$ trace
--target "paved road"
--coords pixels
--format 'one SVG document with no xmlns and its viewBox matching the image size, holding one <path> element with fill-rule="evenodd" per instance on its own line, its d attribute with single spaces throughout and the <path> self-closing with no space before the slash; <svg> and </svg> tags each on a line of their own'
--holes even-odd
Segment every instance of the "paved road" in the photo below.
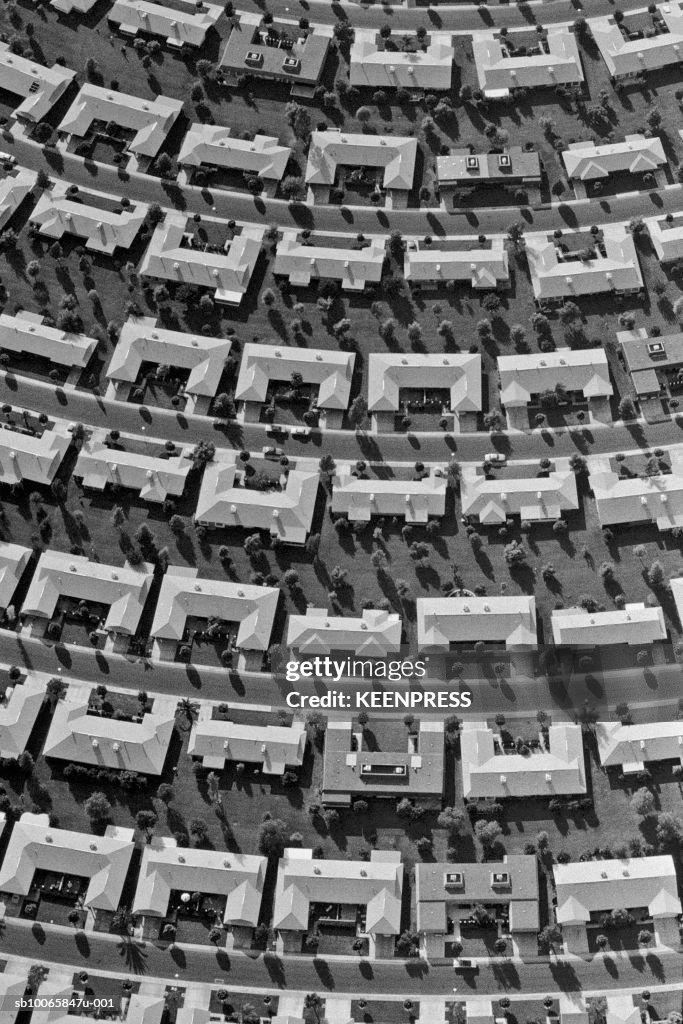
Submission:
<svg viewBox="0 0 683 1024">
<path fill-rule="evenodd" d="M 454 977 L 451 966 L 427 966 L 421 962 L 371 963 L 360 961 L 330 962 L 294 957 L 283 960 L 260 955 L 255 959 L 239 954 L 185 947 L 172 952 L 150 944 L 121 943 L 108 937 L 88 935 L 86 939 L 62 929 L 44 929 L 7 919 L 0 935 L 0 953 L 29 957 L 39 962 L 69 963 L 78 968 L 117 970 L 163 978 L 178 975 L 179 980 L 205 982 L 220 981 L 254 989 L 335 992 L 341 994 L 399 994 L 416 998 L 427 995 L 451 994 L 454 983 L 458 985 L 460 996 L 509 992 L 566 992 L 595 991 L 669 983 L 681 981 L 681 958 L 678 952 L 634 956 L 631 960 L 566 961 L 554 964 L 503 962 L 500 966 L 482 965 L 478 975 L 467 981 Z"/>
</svg>

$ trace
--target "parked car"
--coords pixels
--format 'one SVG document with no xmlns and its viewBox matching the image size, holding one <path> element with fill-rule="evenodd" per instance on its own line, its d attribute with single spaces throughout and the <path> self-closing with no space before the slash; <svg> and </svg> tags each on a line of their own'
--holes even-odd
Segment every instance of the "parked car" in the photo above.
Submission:
<svg viewBox="0 0 683 1024">
<path fill-rule="evenodd" d="M 266 430 L 266 436 L 277 437 L 283 438 L 289 436 L 289 430 L 285 427 L 281 425 L 274 424 Z"/>
<path fill-rule="evenodd" d="M 297 427 L 292 430 L 291 434 L 292 438 L 299 438 L 297 439 L 305 438 L 309 436 L 311 431 L 309 427 Z"/>
<path fill-rule="evenodd" d="M 488 453 L 484 456 L 484 463 L 490 465 L 504 465 L 507 461 L 507 457 L 504 453 L 496 452 Z"/>
<path fill-rule="evenodd" d="M 283 449 L 275 447 L 263 447 L 262 452 L 264 458 L 271 460 L 279 460 L 285 454 Z"/>
</svg>

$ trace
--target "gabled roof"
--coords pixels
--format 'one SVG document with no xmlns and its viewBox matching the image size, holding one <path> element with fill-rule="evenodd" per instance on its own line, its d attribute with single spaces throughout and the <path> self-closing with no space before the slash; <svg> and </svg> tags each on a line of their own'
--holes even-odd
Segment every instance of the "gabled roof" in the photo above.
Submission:
<svg viewBox="0 0 683 1024">
<path fill-rule="evenodd" d="M 643 602 L 627 604 L 621 609 L 613 609 L 602 612 L 587 612 L 581 608 L 566 608 L 554 610 L 551 615 L 554 645 L 576 645 L 647 644 L 666 639 L 667 631 L 661 607 L 647 607 Z"/>
<path fill-rule="evenodd" d="M 138 491 L 142 500 L 159 503 L 164 502 L 169 495 L 180 496 L 184 490 L 188 473 L 192 467 L 191 459 L 181 454 L 166 459 L 110 448 L 99 442 L 86 442 L 81 449 L 72 476 L 82 479 L 84 487 L 103 491 L 108 484 Z"/>
<path fill-rule="evenodd" d="M 491 289 L 509 281 L 508 255 L 502 238 L 493 238 L 489 248 L 476 247 L 457 249 L 439 249 L 438 243 L 422 248 L 418 241 L 415 246 L 409 245 L 404 256 L 404 275 L 406 280 L 421 281 L 462 281 L 469 282 L 473 288 Z"/>
<path fill-rule="evenodd" d="M 32 554 L 31 549 L 1 540 L 0 545 L 0 609 L 5 609 L 11 604 L 15 591 L 24 571 L 27 566 Z"/>
<path fill-rule="evenodd" d="M 263 23 L 263 16 L 259 11 L 249 12 L 240 11 L 235 18 L 231 19 L 232 28 L 220 60 L 220 66 L 227 69 L 234 78 L 245 73 L 255 76 L 289 82 L 294 86 L 298 85 L 311 86 L 317 84 L 323 71 L 332 35 L 332 26 L 313 23 L 307 32 L 300 31 L 293 27 L 295 23 L 275 25 L 276 31 L 288 34 L 292 45 L 286 49 L 267 44 L 267 28 Z M 257 61 L 252 60 L 249 54 L 257 54 Z M 294 58 L 293 62 L 286 63 L 287 58 Z"/>
<path fill-rule="evenodd" d="M 14 825 L 0 870 L 0 890 L 25 896 L 29 894 L 35 871 L 39 869 L 87 877 L 89 882 L 83 905 L 97 909 L 112 911 L 117 909 L 133 851 L 133 830 L 108 826 L 103 837 L 51 827 L 48 814 L 24 813 Z"/>
<path fill-rule="evenodd" d="M 417 598 L 417 623 L 418 645 L 420 649 L 431 647 L 447 648 L 450 643 L 475 643 L 480 640 L 495 641 L 505 641 L 507 646 L 519 645 L 535 646 L 537 642 L 535 598 L 531 596 L 513 595 L 478 597 Z"/>
<path fill-rule="evenodd" d="M 15 315 L 0 313 L 0 348 L 43 358 L 57 364 L 69 367 L 86 367 L 97 346 L 97 340 L 82 334 L 73 334 L 45 324 L 42 315 L 29 311 L 21 310 Z"/>
<path fill-rule="evenodd" d="M 71 443 L 71 435 L 62 428 L 46 429 L 39 435 L 24 433 L 18 430 L 3 426 L 0 430 L 0 484 L 11 485 L 26 480 L 36 483 L 51 484 Z"/>
<path fill-rule="evenodd" d="M 23 684 L 8 688 L 0 705 L 0 758 L 16 758 L 24 751 L 42 706 L 45 699 L 45 685 L 29 676 Z"/>
<path fill-rule="evenodd" d="M 226 720 L 212 718 L 212 705 L 203 704 L 197 721 L 193 725 L 188 746 L 188 756 L 202 758 L 206 767 L 216 767 L 220 762 L 221 768 L 227 762 L 259 764 L 264 774 L 281 775 L 287 766 L 300 766 L 303 762 L 306 743 L 306 731 L 303 722 L 296 720 L 289 726 L 259 725 L 245 725 Z"/>
<path fill-rule="evenodd" d="M 267 862 L 265 857 L 247 855 L 210 849 L 178 847 L 174 839 L 163 837 L 144 847 L 137 886 L 132 907 L 132 913 L 156 917 L 166 917 L 172 889 L 228 897 L 223 919 L 225 924 L 257 925 L 258 921 Z"/>
<path fill-rule="evenodd" d="M 570 471 L 554 471 L 545 476 L 510 479 L 489 479 L 472 468 L 465 467 L 462 472 L 460 487 L 462 515 L 475 515 L 481 523 L 504 522 L 508 515 L 519 515 L 523 520 L 534 521 L 557 519 L 563 511 L 577 510 L 579 506 L 575 474 Z"/>
<path fill-rule="evenodd" d="M 505 406 L 522 406 L 528 404 L 532 395 L 539 395 L 554 388 L 559 383 L 568 391 L 582 391 L 587 397 L 610 396 L 613 392 L 605 350 L 601 348 L 576 350 L 562 349 L 552 352 L 498 357 L 498 367 L 501 389 L 501 403 Z"/>
<path fill-rule="evenodd" d="M 672 223 L 667 222 L 665 216 L 659 216 L 645 219 L 645 223 L 657 256 L 660 261 L 668 261 L 677 259 L 683 256 L 683 219 L 675 218 Z"/>
<path fill-rule="evenodd" d="M 65 697 L 57 703 L 43 750 L 44 757 L 160 776 L 163 770 L 174 727 L 177 702 L 174 698 L 155 697 L 151 712 L 144 713 L 140 721 L 128 721 L 88 714 L 90 688 L 88 684 L 81 686 L 71 683 Z"/>
<path fill-rule="evenodd" d="M 214 461 L 206 466 L 198 495 L 195 516 L 195 522 L 228 527 L 253 528 L 267 530 L 285 543 L 304 544 L 311 528 L 319 484 L 319 473 L 312 470 L 292 470 L 281 479 L 282 490 L 262 491 L 242 486 L 242 472 L 237 470 L 234 454 L 227 453 L 224 461 Z"/>
<path fill-rule="evenodd" d="M 414 51 L 387 49 L 385 43 L 374 29 L 356 28 L 350 52 L 349 69 L 350 84 L 357 87 L 422 88 L 433 90 L 447 90 L 451 88 L 453 65 L 455 57 L 451 33 L 432 32 L 424 46 Z"/>
<path fill-rule="evenodd" d="M 240 626 L 236 640 L 238 647 L 253 650 L 266 650 L 269 644 L 280 592 L 278 588 L 257 586 L 210 579 L 198 579 L 194 576 L 176 572 L 171 567 L 163 578 L 150 635 L 157 639 L 181 640 L 188 615 L 203 618 L 216 617 L 228 622 L 238 622 Z"/>
<path fill-rule="evenodd" d="M 573 724 L 552 725 L 548 730 L 548 748 L 524 754 L 498 752 L 494 743 L 494 732 L 483 722 L 474 722 L 467 720 L 461 731 L 463 790 L 465 798 L 551 796 L 586 793 L 586 782 L 584 756 L 581 727 Z"/>
<path fill-rule="evenodd" d="M 673 859 L 670 855 L 587 861 L 552 866 L 557 893 L 556 917 L 559 924 L 588 920 L 591 912 L 611 911 L 617 906 L 625 909 L 646 907 L 652 916 L 674 917 L 681 913 L 681 904 L 678 896 L 676 874 Z"/>
<path fill-rule="evenodd" d="M 280 145 L 277 138 L 258 134 L 250 141 L 233 136 L 231 127 L 196 123 L 191 125 L 184 139 L 177 159 L 179 165 L 196 167 L 207 165 L 236 169 L 254 174 L 263 179 L 279 181 L 283 176 L 292 151 L 289 147 Z"/>
<path fill-rule="evenodd" d="M 403 517 L 407 523 L 426 523 L 430 516 L 442 517 L 445 511 L 446 479 L 431 472 L 429 476 L 420 480 L 380 479 L 361 479 L 351 474 L 349 468 L 345 465 L 333 479 L 332 512 L 344 514 L 352 521 L 369 521 L 373 515 L 393 515 Z"/>
<path fill-rule="evenodd" d="M 287 276 L 293 284 L 304 287 L 313 279 L 333 279 L 342 281 L 341 288 L 348 290 L 362 290 L 368 281 L 380 282 L 385 253 L 385 239 L 373 239 L 369 245 L 343 248 L 299 242 L 297 230 L 285 230 L 277 246 L 273 273 Z"/>
<path fill-rule="evenodd" d="M 182 101 L 158 95 L 153 99 L 142 98 L 87 83 L 82 86 L 78 95 L 58 127 L 60 133 L 81 138 L 86 137 L 94 119 L 113 123 L 136 132 L 127 148 L 140 156 L 155 157 L 183 108 Z"/>
<path fill-rule="evenodd" d="M 541 52 L 534 55 L 510 56 L 495 30 L 473 33 L 472 45 L 479 84 L 485 95 L 506 95 L 510 89 L 543 87 L 582 82 L 584 78 L 578 47 L 574 34 L 564 27 L 550 27 L 546 39 L 548 53 L 540 43 Z"/>
<path fill-rule="evenodd" d="M 585 260 L 567 257 L 547 235 L 542 233 L 525 235 L 525 246 L 534 294 L 538 298 L 559 298 L 613 291 L 627 291 L 642 288 L 643 282 L 638 259 L 632 235 L 621 225 L 607 225 L 603 232 L 603 241 L 606 255 L 598 253 L 595 258 Z"/>
<path fill-rule="evenodd" d="M 611 471 L 591 474 L 591 485 L 601 526 L 631 522 L 654 522 L 660 530 L 667 530 L 681 524 L 683 515 L 683 467 L 673 466 L 673 473 L 652 477 L 633 477 L 624 479 Z"/>
<path fill-rule="evenodd" d="M 0 229 L 4 228 L 14 213 L 36 185 L 37 172 L 20 167 L 15 174 L 4 177 L 0 182 Z"/>
<path fill-rule="evenodd" d="M 315 131 L 311 135 L 305 181 L 309 184 L 334 185 L 338 166 L 372 166 L 385 168 L 383 184 L 386 189 L 412 189 L 417 151 L 417 138 L 387 137 L 327 130 L 323 132 Z"/>
<path fill-rule="evenodd" d="M 68 596 L 109 606 L 109 610 L 104 627 L 109 631 L 133 635 L 137 628 L 152 580 L 152 567 L 147 562 L 138 567 L 119 567 L 91 561 L 86 557 L 49 549 L 41 554 L 27 594 L 22 605 L 21 613 L 51 619 L 60 596 Z"/>
<path fill-rule="evenodd" d="M 595 729 L 600 761 L 603 766 L 644 764 L 664 760 L 683 760 L 683 721 L 675 719 L 662 720 L 634 725 L 623 725 L 619 722 L 597 722 Z"/>
<path fill-rule="evenodd" d="M 562 158 L 569 177 L 584 180 L 606 177 L 615 172 L 626 171 L 633 173 L 641 173 L 654 170 L 666 163 L 666 158 L 660 138 L 656 137 L 647 138 L 639 134 L 633 134 L 625 137 L 623 142 L 596 145 L 590 142 L 579 142 L 570 144 L 567 150 L 562 153 Z"/>
<path fill-rule="evenodd" d="M 660 15 L 665 21 L 668 31 L 655 34 L 650 37 L 635 39 L 627 39 L 611 16 L 591 18 L 591 33 L 610 74 L 614 76 L 633 75 L 680 63 L 683 52 L 683 14 L 680 4 L 675 2 L 658 7 Z"/>
<path fill-rule="evenodd" d="M 274 381 L 289 382 L 293 373 L 299 373 L 306 384 L 318 384 L 319 390 L 316 405 L 321 408 L 345 410 L 348 406 L 356 353 L 314 349 L 246 343 L 243 348 L 239 374 L 235 390 L 235 400 L 240 401 L 266 402 L 269 382 Z"/>
<path fill-rule="evenodd" d="M 202 1 L 201 5 L 196 5 L 194 0 L 175 0 L 173 8 L 145 0 L 116 0 L 108 15 L 108 21 L 118 25 L 120 31 L 133 35 L 139 32 L 164 37 L 170 45 L 178 47 L 184 45 L 201 46 L 205 39 L 207 31 L 214 26 L 221 16 L 223 7 Z"/>
<path fill-rule="evenodd" d="M 300 653 L 313 654 L 329 654 L 334 651 L 350 651 L 359 656 L 363 654 L 376 657 L 382 657 L 400 650 L 402 626 L 401 618 L 398 614 L 376 609 L 364 609 L 359 617 L 346 617 L 330 615 L 327 609 L 308 607 L 305 615 L 290 615 L 287 623 L 286 645 Z"/>
<path fill-rule="evenodd" d="M 428 388 L 450 389 L 450 410 L 457 412 L 479 411 L 482 407 L 481 374 L 481 358 L 480 354 L 456 353 L 441 354 L 385 353 L 373 353 L 369 355 L 368 372 L 368 412 L 395 411 L 400 410 L 400 392 L 402 388 Z"/>
<path fill-rule="evenodd" d="M 57 63 L 49 68 L 28 59 L 10 52 L 8 43 L 0 42 L 0 88 L 8 92 L 22 95 L 24 99 L 13 113 L 17 118 L 36 123 L 44 119 L 75 78 L 76 72 Z"/>
<path fill-rule="evenodd" d="M 70 198 L 67 193 L 69 187 L 66 182 L 56 181 L 51 190 L 45 189 L 29 218 L 32 224 L 38 224 L 41 234 L 51 238 L 59 239 L 65 234 L 85 239 L 86 248 L 96 252 L 111 254 L 118 248 L 129 249 L 143 225 L 149 208 L 144 204 L 137 203 L 133 206 L 117 211 L 112 210 L 105 205 L 96 205 L 97 193 L 93 196 L 95 203 L 88 203 L 89 194 L 84 192 L 80 198 Z"/>
</svg>

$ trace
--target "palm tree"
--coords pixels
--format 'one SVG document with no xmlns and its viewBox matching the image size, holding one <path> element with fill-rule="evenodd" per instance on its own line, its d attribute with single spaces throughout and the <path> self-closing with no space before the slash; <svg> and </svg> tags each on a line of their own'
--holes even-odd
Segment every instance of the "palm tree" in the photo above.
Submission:
<svg viewBox="0 0 683 1024">
<path fill-rule="evenodd" d="M 195 721 L 199 713 L 199 703 L 188 697 L 179 700 L 177 707 L 177 712 L 180 717 L 185 717 L 186 720 L 189 726 Z"/>
</svg>

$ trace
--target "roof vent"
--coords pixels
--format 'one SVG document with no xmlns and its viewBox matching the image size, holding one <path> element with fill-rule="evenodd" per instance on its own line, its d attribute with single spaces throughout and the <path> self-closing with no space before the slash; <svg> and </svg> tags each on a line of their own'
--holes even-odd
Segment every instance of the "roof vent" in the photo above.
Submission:
<svg viewBox="0 0 683 1024">
<path fill-rule="evenodd" d="M 314 869 L 314 874 L 319 875 L 323 874 L 322 873 L 320 868 L 316 866 Z"/>
<path fill-rule="evenodd" d="M 183 864 L 187 861 L 183 855 L 179 855 L 178 858 L 178 863 Z"/>
<path fill-rule="evenodd" d="M 600 877 L 603 879 L 607 879 L 608 877 L 608 875 L 606 871 L 602 871 Z"/>
<path fill-rule="evenodd" d="M 360 877 L 364 877 L 363 878 L 367 877 L 367 872 L 365 869 L 361 869 L 360 872 Z"/>
<path fill-rule="evenodd" d="M 199 584 L 195 583 L 193 587 L 193 590 L 196 592 L 201 592 L 201 587 Z"/>
<path fill-rule="evenodd" d="M 46 843 L 51 844 L 53 843 L 53 838 L 51 834 L 46 834 L 44 838 Z"/>
<path fill-rule="evenodd" d="M 227 859 L 223 861 L 223 867 L 228 869 L 232 867 L 231 861 Z"/>
<path fill-rule="evenodd" d="M 89 844 L 89 849 L 92 851 L 97 851 L 98 848 L 96 842 L 95 844 L 94 842 Z"/>
</svg>

